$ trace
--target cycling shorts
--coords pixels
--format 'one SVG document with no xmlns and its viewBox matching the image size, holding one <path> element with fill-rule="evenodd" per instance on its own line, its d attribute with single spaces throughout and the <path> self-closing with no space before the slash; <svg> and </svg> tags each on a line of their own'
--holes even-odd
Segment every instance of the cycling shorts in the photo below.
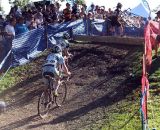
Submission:
<svg viewBox="0 0 160 130">
<path fill-rule="evenodd" d="M 60 73 L 57 68 L 56 68 L 52 65 L 46 65 L 42 67 L 42 74 L 45 78 L 45 75 L 48 75 L 54 78 L 56 78 L 60 77 Z"/>
</svg>

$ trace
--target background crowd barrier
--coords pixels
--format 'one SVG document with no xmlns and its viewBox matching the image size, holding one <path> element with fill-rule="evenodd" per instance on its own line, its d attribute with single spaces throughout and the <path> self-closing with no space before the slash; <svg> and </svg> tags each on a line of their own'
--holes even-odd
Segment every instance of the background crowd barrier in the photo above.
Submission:
<svg viewBox="0 0 160 130">
<path fill-rule="evenodd" d="M 0 44 L 0 73 L 4 72 L 9 68 L 15 66 L 22 65 L 28 62 L 32 59 L 36 57 L 39 53 L 43 52 L 47 47 L 51 47 L 52 43 L 53 45 L 53 39 L 51 43 L 48 39 L 53 38 L 55 43 L 60 39 L 61 39 L 64 33 L 68 32 L 71 36 L 71 37 L 76 35 L 91 36 L 104 36 L 108 35 L 108 24 L 109 24 L 107 20 L 96 19 L 92 20 L 88 19 L 79 19 L 79 20 L 62 23 L 58 24 L 50 25 L 45 26 L 45 28 L 39 28 L 16 36 L 14 40 L 12 42 L 4 38 Z M 139 28 L 126 26 L 124 31 L 125 35 L 130 36 L 142 37 L 144 28 Z M 45 31 L 46 33 L 48 35 L 45 35 Z"/>
</svg>

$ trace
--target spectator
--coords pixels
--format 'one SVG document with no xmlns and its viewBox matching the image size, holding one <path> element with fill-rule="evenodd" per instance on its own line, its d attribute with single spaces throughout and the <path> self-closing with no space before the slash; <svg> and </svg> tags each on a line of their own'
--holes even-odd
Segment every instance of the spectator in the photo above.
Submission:
<svg viewBox="0 0 160 130">
<path fill-rule="evenodd" d="M 103 14 L 101 13 L 101 9 L 99 9 L 101 8 L 97 9 L 97 13 L 96 11 L 94 17 L 96 19 L 103 19 Z"/>
<path fill-rule="evenodd" d="M 72 15 L 73 13 L 76 17 L 77 13 L 78 15 L 79 13 L 78 7 L 76 3 L 75 2 L 72 8 Z"/>
<path fill-rule="evenodd" d="M 5 26 L 4 33 L 5 31 L 5 37 L 11 39 L 13 39 L 15 36 L 15 31 L 14 27 L 16 24 L 16 19 L 15 18 L 11 18 L 9 21 L 9 24 Z"/>
<path fill-rule="evenodd" d="M 83 7 L 82 6 L 80 13 L 79 14 L 80 18 L 85 18 L 86 16 L 85 8 Z"/>
<path fill-rule="evenodd" d="M 39 26 L 38 25 L 33 15 L 32 14 L 31 19 L 29 26 L 28 25 L 29 30 L 35 29 Z"/>
<path fill-rule="evenodd" d="M 119 29 L 120 35 L 123 36 L 123 27 L 120 21 L 120 14 L 122 6 L 122 4 L 120 3 L 118 3 L 116 9 L 113 14 L 111 20 L 112 31 L 115 33 L 115 27 L 118 27 Z"/>
<path fill-rule="evenodd" d="M 6 43 L 2 46 L 5 46 L 5 50 L 6 52 L 4 53 L 9 53 L 7 52 L 11 49 L 12 43 L 13 38 L 14 40 L 15 35 L 15 31 L 14 27 L 16 23 L 16 19 L 15 18 L 11 18 L 9 21 L 9 24 L 5 26 L 4 32 L 5 42 L 3 43 Z"/>
<path fill-rule="evenodd" d="M 103 17 L 104 20 L 106 17 L 105 7 L 103 5 L 101 8 L 101 13 Z"/>
<path fill-rule="evenodd" d="M 32 22 L 35 21 L 37 24 L 38 27 L 41 27 L 43 25 L 43 14 L 42 14 L 42 9 L 40 8 L 38 9 L 38 12 L 35 14 L 34 18 L 32 17 Z M 33 20 L 33 19 L 35 19 Z"/>
<path fill-rule="evenodd" d="M 90 11 L 87 16 L 88 19 L 93 20 L 93 15 Z"/>
<path fill-rule="evenodd" d="M 43 14 L 45 21 L 49 22 L 47 23 L 52 23 L 53 19 L 52 21 L 52 15 L 50 5 L 48 5 L 46 6 L 46 10 L 47 11 L 43 12 Z"/>
<path fill-rule="evenodd" d="M 58 22 L 62 22 L 63 20 L 63 14 L 61 10 L 60 12 L 60 7 L 61 5 L 57 2 L 55 3 L 56 7 L 57 19 Z"/>
<path fill-rule="evenodd" d="M 24 33 L 29 31 L 26 25 L 25 23 L 24 25 L 24 18 L 22 17 L 21 16 L 18 20 L 18 21 L 15 27 L 15 31 L 16 35 Z"/>
<path fill-rule="evenodd" d="M 71 13 L 70 4 L 68 3 L 66 3 L 66 7 L 63 11 L 64 18 L 65 22 L 67 22 L 71 20 Z"/>
<path fill-rule="evenodd" d="M 90 13 L 94 14 L 94 6 L 95 8 L 94 4 L 91 4 L 91 9 L 87 12 L 92 12 Z"/>
<path fill-rule="evenodd" d="M 56 8 L 54 4 L 52 4 L 50 5 L 51 11 L 51 15 L 52 21 L 53 23 L 57 22 L 57 15 Z"/>
</svg>

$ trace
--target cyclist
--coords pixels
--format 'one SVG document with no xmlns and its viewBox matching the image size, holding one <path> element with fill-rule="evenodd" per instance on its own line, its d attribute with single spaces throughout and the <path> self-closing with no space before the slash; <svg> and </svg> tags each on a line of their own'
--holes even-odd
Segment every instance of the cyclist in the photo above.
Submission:
<svg viewBox="0 0 160 130">
<path fill-rule="evenodd" d="M 54 78 L 55 78 L 56 82 L 55 80 L 55 86 L 52 87 L 55 87 L 55 96 L 58 96 L 58 92 L 57 92 L 60 85 L 61 72 L 63 71 L 66 75 L 70 76 L 71 74 L 71 73 L 68 69 L 68 68 L 65 63 L 65 61 L 62 55 L 62 48 L 60 46 L 56 45 L 51 49 L 51 51 L 52 53 L 48 55 L 46 60 L 42 68 L 42 74 L 45 78 L 45 75 L 48 75 Z"/>
<path fill-rule="evenodd" d="M 68 33 L 64 33 L 63 36 L 63 38 L 60 43 L 63 51 L 64 58 L 67 59 L 72 57 L 72 55 L 73 54 L 69 53 L 69 50 L 70 44 L 68 40 L 70 39 L 70 35 Z"/>
<path fill-rule="evenodd" d="M 70 39 L 70 35 L 68 33 L 64 33 L 62 37 L 63 38 L 58 39 L 55 41 L 54 37 L 52 37 L 49 39 L 52 44 L 55 45 L 55 44 L 59 46 L 61 46 L 64 59 L 67 60 L 67 59 L 72 57 L 73 56 L 70 52 L 69 54 L 69 49 L 70 45 L 68 44 L 70 44 L 68 40 Z"/>
</svg>

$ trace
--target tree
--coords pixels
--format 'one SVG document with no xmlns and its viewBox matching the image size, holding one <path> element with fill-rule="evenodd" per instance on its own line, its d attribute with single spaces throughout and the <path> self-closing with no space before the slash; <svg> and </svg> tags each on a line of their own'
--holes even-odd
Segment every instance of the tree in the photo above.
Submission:
<svg viewBox="0 0 160 130">
<path fill-rule="evenodd" d="M 75 0 L 75 4 L 76 3 L 79 5 L 85 5 L 86 4 L 85 0 Z"/>
<path fill-rule="evenodd" d="M 30 0 L 13 0 L 15 1 L 10 0 L 8 1 L 14 5 L 18 5 L 17 6 L 23 7 L 28 4 Z"/>
<path fill-rule="evenodd" d="M 86 4 L 85 0 L 57 0 L 63 2 L 67 1 L 65 2 L 77 3 L 78 5 L 82 5 Z"/>
</svg>

